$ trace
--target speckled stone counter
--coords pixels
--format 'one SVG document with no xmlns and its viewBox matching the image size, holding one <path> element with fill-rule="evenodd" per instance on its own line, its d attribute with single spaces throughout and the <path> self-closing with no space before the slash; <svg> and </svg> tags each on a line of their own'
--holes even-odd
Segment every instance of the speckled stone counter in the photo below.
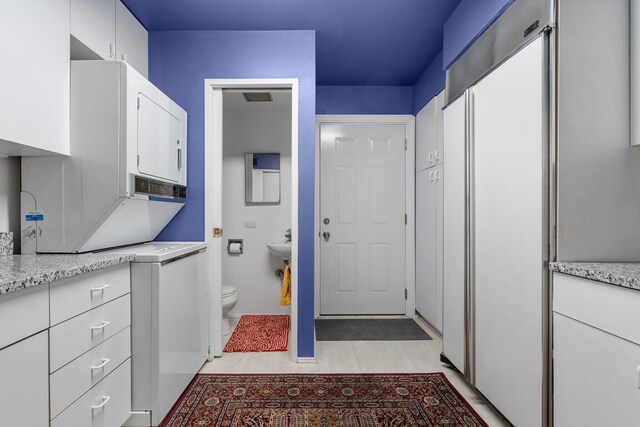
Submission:
<svg viewBox="0 0 640 427">
<path fill-rule="evenodd" d="M 604 263 L 582 262 L 559 262 L 555 263 L 550 263 L 549 267 L 551 271 L 557 272 L 597 281 L 628 288 L 636 290 L 640 290 L 640 263 Z"/>
<path fill-rule="evenodd" d="M 13 243 L 13 232 L 0 232 L 0 255 L 4 256 L 5 255 L 12 255 L 14 250 Z"/>
<path fill-rule="evenodd" d="M 97 254 L 82 254 L 78 255 L 16 255 L 0 256 L 0 295 L 48 283 L 58 279 L 66 278 L 122 264 L 133 260 L 135 256 L 129 255 Z"/>
</svg>

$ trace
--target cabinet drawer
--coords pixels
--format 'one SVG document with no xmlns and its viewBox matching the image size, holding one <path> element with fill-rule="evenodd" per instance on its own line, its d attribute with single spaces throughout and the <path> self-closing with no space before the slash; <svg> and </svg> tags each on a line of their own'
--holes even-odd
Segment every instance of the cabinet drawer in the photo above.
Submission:
<svg viewBox="0 0 640 427">
<path fill-rule="evenodd" d="M 640 291 L 558 273 L 553 273 L 553 310 L 564 315 L 640 345 Z"/>
<path fill-rule="evenodd" d="M 72 405 L 51 421 L 51 427 L 89 427 L 93 426 L 106 427 L 120 427 L 130 417 L 131 407 L 131 377 L 130 358 Z"/>
<path fill-rule="evenodd" d="M 4 325 L 0 329 L 0 349 L 25 338 L 40 331 L 46 330 L 48 326 L 49 308 L 49 284 L 44 284 L 39 286 L 2 295 L 0 295 L 0 325 Z"/>
<path fill-rule="evenodd" d="M 126 295 L 115 300 L 51 328 L 50 333 L 50 371 L 54 372 L 64 365 L 117 333 L 126 327 L 130 325 L 130 296 Z"/>
<path fill-rule="evenodd" d="M 52 374 L 50 379 L 51 397 L 51 418 L 54 418 L 77 399 L 112 372 L 117 367 L 130 357 L 130 329 L 128 327 Z"/>
<path fill-rule="evenodd" d="M 59 280 L 51 283 L 50 294 L 50 319 L 51 325 L 55 325 L 94 308 L 130 292 L 130 276 L 129 263 L 66 279 Z"/>
</svg>

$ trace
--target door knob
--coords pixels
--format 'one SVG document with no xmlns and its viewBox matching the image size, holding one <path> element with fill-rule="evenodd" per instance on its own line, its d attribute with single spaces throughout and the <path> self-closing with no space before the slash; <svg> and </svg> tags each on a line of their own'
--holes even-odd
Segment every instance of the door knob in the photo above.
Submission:
<svg viewBox="0 0 640 427">
<path fill-rule="evenodd" d="M 326 225 L 328 225 L 330 223 L 330 219 L 327 217 L 323 219 L 323 223 Z"/>
<path fill-rule="evenodd" d="M 328 231 L 324 231 L 326 232 L 323 232 L 323 236 L 325 240 L 329 240 L 330 236 L 330 233 Z"/>
</svg>

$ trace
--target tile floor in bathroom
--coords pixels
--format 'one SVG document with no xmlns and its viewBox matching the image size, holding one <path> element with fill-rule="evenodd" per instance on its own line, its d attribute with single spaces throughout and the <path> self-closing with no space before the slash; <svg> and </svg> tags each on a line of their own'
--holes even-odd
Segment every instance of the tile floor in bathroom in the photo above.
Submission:
<svg viewBox="0 0 640 427">
<path fill-rule="evenodd" d="M 510 425 L 482 396 L 465 383 L 461 375 L 440 362 L 439 358 L 442 347 L 442 339 L 425 322 L 417 321 L 434 339 L 429 341 L 341 341 L 333 342 L 325 341 L 316 343 L 316 351 L 317 363 L 309 364 L 301 364 L 292 362 L 290 354 L 286 352 L 246 353 L 224 353 L 223 357 L 207 363 L 203 367 L 200 373 L 380 373 L 414 373 L 443 372 L 451 382 L 486 422 L 491 427 L 508 426 Z M 233 328 L 239 319 L 232 320 Z"/>
</svg>

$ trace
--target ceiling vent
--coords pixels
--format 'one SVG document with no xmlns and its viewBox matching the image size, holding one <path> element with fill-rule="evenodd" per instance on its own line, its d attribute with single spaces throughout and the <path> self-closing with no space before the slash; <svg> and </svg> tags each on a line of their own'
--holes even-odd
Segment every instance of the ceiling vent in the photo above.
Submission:
<svg viewBox="0 0 640 427">
<path fill-rule="evenodd" d="M 273 101 L 272 94 L 269 92 L 243 92 L 244 99 L 248 102 L 271 102 Z"/>
</svg>

